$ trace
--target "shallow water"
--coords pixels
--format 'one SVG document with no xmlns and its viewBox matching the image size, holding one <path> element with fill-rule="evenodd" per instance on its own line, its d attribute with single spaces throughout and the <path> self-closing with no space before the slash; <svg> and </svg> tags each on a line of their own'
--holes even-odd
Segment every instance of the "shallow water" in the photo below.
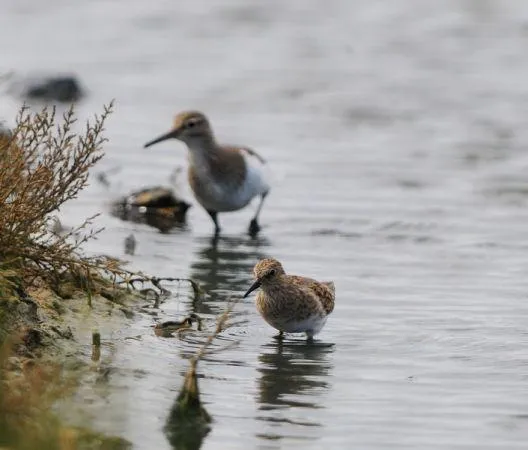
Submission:
<svg viewBox="0 0 528 450">
<path fill-rule="evenodd" d="M 156 338 L 151 327 L 159 320 L 172 320 L 194 311 L 205 317 L 210 328 L 230 297 L 241 293 L 250 285 L 252 265 L 264 255 L 281 259 L 287 271 L 336 281 L 337 306 L 314 346 L 297 337 L 278 344 L 250 301 L 237 305 L 233 325 L 214 344 L 219 350 L 200 363 L 200 389 L 214 423 L 201 448 L 284 448 L 521 449 L 528 439 L 528 277 L 528 204 L 526 112 L 528 108 L 528 4 L 522 0 L 410 0 L 397 2 L 357 0 L 266 2 L 227 0 L 214 4 L 201 0 L 184 3 L 158 0 L 67 2 L 63 1 L 5 0 L 0 17 L 0 36 L 4 44 L 0 70 L 22 73 L 41 71 L 77 71 L 90 94 L 80 105 L 81 116 L 89 116 L 114 97 L 117 110 L 108 123 L 107 156 L 97 170 L 120 168 L 109 191 L 94 182 L 81 198 L 62 211 L 62 222 L 72 226 L 91 213 L 104 210 L 112 197 L 151 184 L 167 183 L 174 167 L 185 164 L 184 146 L 172 141 L 144 151 L 141 144 L 169 129 L 174 112 L 191 107 L 208 112 L 220 140 L 253 146 L 270 161 L 275 185 L 262 214 L 263 232 L 255 242 L 244 235 L 252 211 L 221 216 L 225 234 L 216 247 L 210 245 L 211 221 L 196 204 L 189 212 L 189 227 L 164 236 L 145 226 L 122 223 L 105 212 L 97 223 L 107 228 L 87 251 L 124 257 L 123 240 L 133 231 L 139 246 L 131 266 L 157 275 L 191 277 L 199 281 L 210 295 L 196 303 L 185 283 L 167 286 L 177 294 L 162 305 L 156 315 L 137 315 L 132 326 L 106 337 L 108 363 L 113 368 L 104 387 L 96 386 L 84 403 L 97 427 L 130 439 L 138 449 L 171 448 L 161 431 L 188 364 L 180 357 L 192 355 L 203 338 L 189 333 L 181 339 Z M 11 118 L 19 103 L 3 94 L 0 114 Z"/>
</svg>

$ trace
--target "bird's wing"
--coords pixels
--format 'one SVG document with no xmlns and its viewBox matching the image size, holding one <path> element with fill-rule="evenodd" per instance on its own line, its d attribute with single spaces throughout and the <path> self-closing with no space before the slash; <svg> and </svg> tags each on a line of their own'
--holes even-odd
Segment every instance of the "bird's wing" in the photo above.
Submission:
<svg viewBox="0 0 528 450">
<path fill-rule="evenodd" d="M 254 195 L 264 195 L 269 192 L 272 178 L 270 170 L 270 166 L 266 163 L 265 159 L 252 149 L 247 147 L 227 145 L 222 147 L 227 150 L 234 153 L 239 157 L 241 157 L 247 170 L 246 177 L 249 173 L 252 179 L 251 185 Z"/>
<path fill-rule="evenodd" d="M 260 163 L 265 164 L 266 164 L 266 161 L 262 156 L 252 149 L 247 147 L 239 147 L 240 151 L 243 152 L 247 153 L 249 155 L 254 157 L 258 159 Z"/>
<path fill-rule="evenodd" d="M 335 290 L 334 282 L 319 282 L 313 279 L 299 276 L 292 275 L 290 277 L 298 286 L 308 290 L 318 298 L 326 314 L 330 314 L 334 310 Z"/>
<path fill-rule="evenodd" d="M 326 313 L 326 314 L 330 314 L 334 308 L 335 292 L 335 288 L 333 283 L 322 283 L 315 281 L 310 287 L 314 292 L 321 302 Z"/>
<path fill-rule="evenodd" d="M 334 296 L 335 296 L 335 287 L 334 282 L 331 281 L 327 282 L 323 282 L 321 283 L 328 287 Z"/>
</svg>

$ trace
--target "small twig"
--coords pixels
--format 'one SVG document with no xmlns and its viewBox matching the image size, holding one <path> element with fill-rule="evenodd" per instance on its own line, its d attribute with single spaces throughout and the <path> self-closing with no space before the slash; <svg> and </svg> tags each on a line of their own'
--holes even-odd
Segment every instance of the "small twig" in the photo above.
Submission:
<svg viewBox="0 0 528 450">
<path fill-rule="evenodd" d="M 189 278 L 171 277 L 163 277 L 149 276 L 132 272 L 123 271 L 135 278 L 126 277 L 122 280 L 117 283 L 120 284 L 127 284 L 135 288 L 133 283 L 139 283 L 143 284 L 149 282 L 163 293 L 169 292 L 159 284 L 163 281 L 174 282 L 188 282 L 191 286 L 193 290 L 194 295 L 197 296 L 201 295 L 203 291 L 197 282 Z"/>
<path fill-rule="evenodd" d="M 223 330 L 224 326 L 228 319 L 230 314 L 235 306 L 241 299 L 237 299 L 229 302 L 229 303 L 226 309 L 220 316 L 218 319 L 216 327 L 212 334 L 208 336 L 207 340 L 205 342 L 201 347 L 196 354 L 191 360 L 191 365 L 196 366 L 197 362 L 203 357 L 207 349 L 212 342 Z"/>
</svg>

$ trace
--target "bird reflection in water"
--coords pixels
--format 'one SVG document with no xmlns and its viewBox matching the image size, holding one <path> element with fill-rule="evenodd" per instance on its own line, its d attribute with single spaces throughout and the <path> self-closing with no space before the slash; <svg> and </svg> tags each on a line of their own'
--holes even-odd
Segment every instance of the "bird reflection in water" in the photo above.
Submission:
<svg viewBox="0 0 528 450">
<path fill-rule="evenodd" d="M 269 244 L 262 238 L 245 237 L 218 237 L 211 241 L 208 237 L 200 242 L 201 246 L 197 252 L 195 262 L 191 264 L 190 273 L 190 278 L 197 282 L 203 291 L 207 294 L 205 298 L 193 301 L 193 312 L 189 317 L 193 316 L 204 318 L 208 315 L 215 316 L 223 312 L 234 293 L 243 291 L 251 278 L 251 269 L 256 261 L 265 256 L 260 248 L 265 247 Z M 198 432 L 188 433 L 184 435 L 171 426 L 179 421 L 178 412 L 178 398 L 177 398 L 168 420 L 165 431 L 168 439 L 174 449 L 198 449 L 202 445 L 202 441 L 209 431 L 209 428 L 198 429 Z M 235 309 L 231 316 L 241 314 Z M 224 361 L 225 365 L 233 362 Z M 176 325 L 192 325 L 184 323 Z M 238 320 L 240 324 L 246 321 Z"/>
<path fill-rule="evenodd" d="M 322 425 L 317 421 L 318 413 L 311 414 L 309 410 L 322 408 L 323 401 L 317 401 L 323 396 L 330 386 L 328 378 L 332 370 L 331 355 L 334 351 L 334 344 L 330 344 L 319 342 L 308 344 L 304 341 L 278 341 L 265 344 L 259 358 L 259 392 L 257 400 L 260 412 L 258 419 L 268 424 L 269 428 L 258 435 L 261 438 L 277 440 L 286 435 L 290 436 L 303 426 L 301 438 L 310 439 L 316 435 L 310 437 L 309 427 L 318 427 Z"/>
<path fill-rule="evenodd" d="M 226 305 L 234 293 L 241 292 L 246 288 L 251 279 L 252 269 L 256 261 L 266 256 L 263 251 L 269 244 L 265 238 L 252 238 L 245 236 L 238 237 L 221 237 L 212 241 L 209 237 L 202 240 L 203 246 L 198 250 L 195 262 L 191 263 L 190 278 L 196 281 L 207 294 L 207 298 L 195 305 L 194 312 L 200 314 L 218 314 L 224 311 Z"/>
</svg>

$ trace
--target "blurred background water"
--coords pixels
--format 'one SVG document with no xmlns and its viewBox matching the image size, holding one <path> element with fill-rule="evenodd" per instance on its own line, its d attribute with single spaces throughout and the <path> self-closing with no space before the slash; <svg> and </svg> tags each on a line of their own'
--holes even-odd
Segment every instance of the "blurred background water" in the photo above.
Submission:
<svg viewBox="0 0 528 450">
<path fill-rule="evenodd" d="M 199 367 L 201 393 L 214 423 L 201 448 L 220 448 L 525 449 L 528 436 L 528 276 L 528 128 L 525 124 L 528 110 L 528 3 L 522 0 L 329 0 L 182 2 L 163 0 L 125 1 L 2 0 L 0 18 L 1 72 L 28 73 L 76 72 L 89 94 L 78 106 L 82 119 L 102 110 L 102 105 L 116 98 L 116 109 L 107 124 L 106 156 L 96 170 L 120 169 L 109 190 L 95 182 L 61 213 L 64 225 L 74 225 L 93 212 L 104 212 L 96 223 L 106 229 L 86 251 L 124 257 L 123 240 L 133 231 L 139 245 L 130 267 L 161 276 L 193 277 L 210 293 L 203 301 L 193 301 L 185 285 L 169 287 L 177 294 L 161 305 L 157 319 L 170 320 L 194 311 L 212 322 L 230 296 L 240 294 L 249 286 L 253 264 L 264 255 L 279 258 L 289 272 L 336 281 L 336 308 L 314 346 L 297 337 L 278 344 L 250 301 L 237 306 L 234 326 L 226 330 L 215 345 L 238 344 L 207 357 Z M 198 204 L 190 208 L 188 228 L 163 235 L 145 226 L 121 222 L 108 214 L 108 203 L 116 194 L 167 181 L 174 167 L 186 165 L 186 149 L 174 140 L 144 151 L 143 143 L 169 129 L 174 113 L 189 108 L 206 111 L 220 141 L 253 146 L 270 162 L 274 184 L 261 218 L 264 229 L 256 241 L 244 235 L 252 210 L 221 216 L 224 234 L 217 246 L 211 245 L 212 224 Z M 194 353 L 199 340 L 156 338 L 151 329 L 156 319 L 147 314 L 136 316 L 133 326 L 108 337 L 113 344 L 112 371 L 105 386 L 88 389 L 80 400 L 97 428 L 129 438 L 137 449 L 171 449 L 162 429 L 188 364 L 180 358 Z M 11 124 L 21 101 L 3 92 L 0 113 Z"/>
</svg>

